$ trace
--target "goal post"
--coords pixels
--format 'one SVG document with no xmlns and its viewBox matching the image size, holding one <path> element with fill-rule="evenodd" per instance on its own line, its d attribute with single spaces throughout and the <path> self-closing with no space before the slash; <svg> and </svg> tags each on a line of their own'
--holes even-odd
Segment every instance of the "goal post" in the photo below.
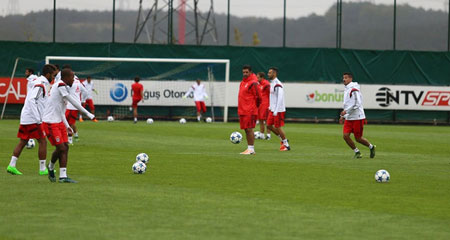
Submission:
<svg viewBox="0 0 450 240">
<path fill-rule="evenodd" d="M 120 57 L 88 57 L 66 56 L 46 56 L 45 61 L 46 64 L 51 63 L 72 63 L 81 62 L 92 63 L 91 65 L 95 65 L 94 63 L 103 63 L 109 67 L 114 68 L 119 68 L 124 64 L 136 64 L 134 68 L 129 66 L 133 73 L 140 75 L 145 75 L 142 73 L 147 73 L 149 68 L 165 68 L 168 73 L 159 74 L 157 78 L 151 76 L 144 80 L 158 80 L 172 80 L 172 82 L 167 81 L 167 85 L 176 87 L 185 86 L 187 81 L 195 79 L 187 79 L 183 74 L 187 75 L 191 78 L 195 75 L 200 67 L 205 74 L 205 81 L 209 86 L 206 87 L 207 91 L 212 89 L 210 84 L 219 85 L 219 82 L 214 82 L 216 78 L 210 65 L 217 65 L 221 67 L 223 75 L 221 76 L 222 82 L 220 85 L 221 94 L 215 94 L 221 99 L 211 99 L 212 112 L 214 107 L 218 107 L 217 102 L 223 107 L 223 118 L 224 122 L 228 121 L 229 92 L 230 64 L 230 59 L 202 59 L 180 58 L 142 58 Z M 127 79 L 131 80 L 131 76 L 121 76 L 117 75 L 112 77 L 104 78 L 113 81 L 123 80 Z M 84 70 L 72 66 L 76 74 Z M 83 72 L 84 75 L 89 75 L 89 73 L 96 72 L 93 70 Z M 146 68 L 143 68 L 141 65 L 137 66 L 137 64 L 146 64 Z M 84 66 L 84 68 L 96 68 L 92 66 Z M 178 102 L 173 102 L 174 106 L 178 106 Z M 170 106 L 170 103 L 164 103 L 164 106 Z M 173 82 L 174 79 L 180 82 Z M 170 65 L 163 65 L 166 63 Z"/>
</svg>

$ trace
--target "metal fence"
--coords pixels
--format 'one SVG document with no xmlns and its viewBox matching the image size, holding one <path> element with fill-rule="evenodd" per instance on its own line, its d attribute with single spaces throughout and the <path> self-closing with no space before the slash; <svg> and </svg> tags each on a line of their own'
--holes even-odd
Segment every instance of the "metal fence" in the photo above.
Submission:
<svg viewBox="0 0 450 240">
<path fill-rule="evenodd" d="M 26 0 L 1 0 L 0 24 L 5 28 L 0 29 L 0 40 L 58 42 L 126 42 L 166 44 L 213 45 L 287 47 L 312 47 L 389 50 L 417 50 L 450 51 L 450 12 L 449 0 L 323 0 L 305 1 L 283 0 L 249 0 L 245 1 L 229 0 L 123 0 L 70 1 L 50 0 L 41 1 Z M 48 22 L 48 15 L 52 15 L 52 22 Z"/>
</svg>

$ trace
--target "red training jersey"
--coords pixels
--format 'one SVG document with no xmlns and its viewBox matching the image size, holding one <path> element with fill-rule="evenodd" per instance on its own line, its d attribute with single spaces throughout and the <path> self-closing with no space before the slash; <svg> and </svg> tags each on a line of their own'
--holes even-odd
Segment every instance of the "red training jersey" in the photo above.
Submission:
<svg viewBox="0 0 450 240">
<path fill-rule="evenodd" d="M 133 91 L 132 98 L 135 99 L 142 99 L 141 93 L 143 90 L 144 89 L 142 84 L 141 84 L 137 82 L 136 82 L 132 84 L 132 93 Z"/>
<path fill-rule="evenodd" d="M 255 74 L 252 74 L 248 77 L 243 79 L 240 85 L 238 99 L 238 115 L 258 115 L 258 108 L 261 103 L 261 94 L 258 87 L 258 83 L 257 78 Z"/>
<path fill-rule="evenodd" d="M 270 103 L 269 99 L 270 97 L 270 82 L 265 79 L 262 79 L 259 83 L 259 85 L 258 85 L 261 95 L 262 99 L 261 100 L 261 105 L 269 105 Z"/>
</svg>

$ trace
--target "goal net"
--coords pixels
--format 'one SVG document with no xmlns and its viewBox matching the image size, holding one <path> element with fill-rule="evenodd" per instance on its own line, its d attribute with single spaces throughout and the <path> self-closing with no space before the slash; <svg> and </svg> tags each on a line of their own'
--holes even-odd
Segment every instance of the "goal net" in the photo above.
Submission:
<svg viewBox="0 0 450 240">
<path fill-rule="evenodd" d="M 226 123 L 228 118 L 227 89 L 229 78 L 230 61 L 226 59 L 181 59 L 159 58 L 125 58 L 91 57 L 46 56 L 45 63 L 58 64 L 61 68 L 68 63 L 74 72 L 83 82 L 89 75 L 97 93 L 93 94 L 92 98 L 96 108 L 95 112 L 97 116 L 113 116 L 117 119 L 127 119 L 133 117 L 130 109 L 132 101 L 131 87 L 136 76 L 140 76 L 140 82 L 144 87 L 144 99 L 139 104 L 138 112 L 141 118 L 148 118 L 173 119 L 179 118 L 196 119 L 196 111 L 193 94 L 183 97 L 192 85 L 196 84 L 196 80 L 200 80 L 205 86 L 208 97 L 205 101 L 207 111 L 202 118 L 210 117 L 214 120 L 222 120 Z"/>
</svg>

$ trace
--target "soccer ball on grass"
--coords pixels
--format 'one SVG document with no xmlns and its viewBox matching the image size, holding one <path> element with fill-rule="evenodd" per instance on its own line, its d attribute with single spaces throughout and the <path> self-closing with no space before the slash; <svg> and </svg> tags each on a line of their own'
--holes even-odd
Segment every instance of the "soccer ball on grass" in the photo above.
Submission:
<svg viewBox="0 0 450 240">
<path fill-rule="evenodd" d="M 242 140 L 242 134 L 239 132 L 233 132 L 230 137 L 230 141 L 234 144 L 239 144 Z"/>
<path fill-rule="evenodd" d="M 112 116 L 108 116 L 107 119 L 108 122 L 110 122 L 114 121 L 114 117 Z"/>
<path fill-rule="evenodd" d="M 186 119 L 184 118 L 182 118 L 179 120 L 180 124 L 185 124 L 186 123 Z"/>
<path fill-rule="evenodd" d="M 143 174 L 146 170 L 147 167 L 145 163 L 138 161 L 133 164 L 132 169 L 135 174 Z"/>
<path fill-rule="evenodd" d="M 148 118 L 146 122 L 148 123 L 146 124 L 153 124 L 154 122 L 155 121 L 151 118 Z"/>
<path fill-rule="evenodd" d="M 136 162 L 144 162 L 142 163 L 147 164 L 149 160 L 149 158 L 147 154 L 145 153 L 139 153 L 136 157 Z"/>
<path fill-rule="evenodd" d="M 205 121 L 208 123 L 211 123 L 212 122 L 212 118 L 211 117 L 207 117 Z"/>
<path fill-rule="evenodd" d="M 26 148 L 29 149 L 30 149 L 34 148 L 35 144 L 35 143 L 34 139 L 29 139 L 26 145 Z"/>
<path fill-rule="evenodd" d="M 390 178 L 390 175 L 388 171 L 381 169 L 383 170 L 378 170 L 375 175 L 375 178 L 376 182 L 382 183 L 389 182 Z"/>
</svg>

